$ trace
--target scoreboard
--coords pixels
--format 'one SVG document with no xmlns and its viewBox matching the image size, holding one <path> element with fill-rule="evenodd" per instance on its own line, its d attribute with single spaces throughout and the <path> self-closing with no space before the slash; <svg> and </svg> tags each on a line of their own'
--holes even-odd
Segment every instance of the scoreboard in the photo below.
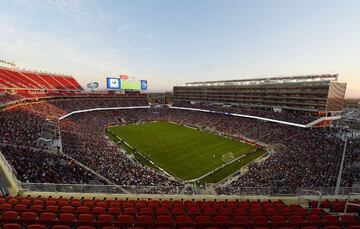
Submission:
<svg viewBox="0 0 360 229">
<path fill-rule="evenodd" d="M 124 91 L 128 90 L 135 91 L 141 91 L 148 90 L 148 85 L 147 80 L 131 80 L 118 78 L 112 77 L 107 77 L 107 89 L 110 90 L 120 90 Z"/>
</svg>

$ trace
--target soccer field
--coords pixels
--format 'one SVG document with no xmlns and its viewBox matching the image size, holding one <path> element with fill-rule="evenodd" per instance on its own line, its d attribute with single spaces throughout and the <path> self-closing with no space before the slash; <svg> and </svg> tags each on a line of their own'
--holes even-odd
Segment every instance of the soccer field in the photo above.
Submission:
<svg viewBox="0 0 360 229">
<path fill-rule="evenodd" d="M 153 161 L 170 174 L 182 180 L 189 180 L 197 178 L 217 168 L 226 163 L 223 154 L 231 155 L 235 158 L 254 150 L 254 146 L 191 128 L 185 127 L 177 124 L 166 122 L 152 122 L 144 124 L 111 127 L 108 131 L 122 139 L 144 155 Z"/>
</svg>

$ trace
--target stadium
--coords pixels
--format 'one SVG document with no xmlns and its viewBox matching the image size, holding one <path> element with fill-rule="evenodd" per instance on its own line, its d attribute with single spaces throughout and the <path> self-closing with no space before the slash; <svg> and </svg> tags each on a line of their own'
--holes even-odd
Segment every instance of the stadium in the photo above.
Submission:
<svg viewBox="0 0 360 229">
<path fill-rule="evenodd" d="M 146 79 L 132 81 L 125 75 L 106 79 L 108 90 L 85 90 L 73 76 L 21 70 L 12 62 L 1 61 L 0 76 L 0 145 L 1 185 L 0 211 L 2 228 L 160 228 L 289 228 L 324 229 L 359 228 L 360 220 L 357 214 L 360 204 L 358 200 L 360 183 L 359 158 L 359 139 L 352 130 L 340 125 L 344 102 L 346 83 L 338 81 L 338 76 L 333 74 L 260 78 L 240 80 L 191 82 L 181 86 L 174 86 L 172 104 L 154 104 L 149 102 Z M 87 87 L 95 89 L 99 83 L 93 82 Z"/>
</svg>

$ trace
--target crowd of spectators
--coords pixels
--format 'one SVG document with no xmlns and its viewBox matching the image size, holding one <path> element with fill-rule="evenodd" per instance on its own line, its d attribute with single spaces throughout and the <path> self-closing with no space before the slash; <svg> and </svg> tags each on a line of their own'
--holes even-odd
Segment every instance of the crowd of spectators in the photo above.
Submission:
<svg viewBox="0 0 360 229">
<path fill-rule="evenodd" d="M 256 116 L 271 119 L 302 124 L 307 124 L 319 118 L 319 117 L 314 115 L 310 113 L 292 111 L 274 112 L 271 108 L 271 110 L 258 109 L 252 108 L 253 109 L 248 109 L 236 107 L 226 107 L 218 105 L 208 105 L 199 103 L 195 104 L 188 103 L 184 102 L 174 102 L 173 106 L 182 107 L 194 108 L 201 109 L 205 109 L 222 112 L 235 113 L 246 115 Z"/>
<path fill-rule="evenodd" d="M 0 150 L 9 163 L 15 170 L 19 180 L 28 183 L 42 183 L 75 184 L 83 184 L 96 183 L 101 184 L 103 183 L 97 176 L 80 166 L 74 161 L 69 159 L 63 155 L 55 152 L 47 152 L 42 150 L 25 147 L 11 146 L 8 145 L 0 147 Z"/>
<path fill-rule="evenodd" d="M 19 100 L 23 98 L 21 95 L 15 94 L 10 94 L 2 92 L 0 92 L 0 106 L 7 103 L 14 101 Z"/>
<path fill-rule="evenodd" d="M 59 122 L 61 132 L 62 152 L 71 157 L 74 161 L 68 159 L 59 153 L 52 154 L 44 151 L 28 149 L 35 146 L 43 127 L 50 121 L 57 123 L 60 116 L 75 110 L 87 109 L 99 107 L 118 107 L 147 105 L 147 100 L 143 98 L 135 99 L 88 99 L 58 100 L 24 105 L 0 111 L 0 143 L 3 153 L 16 170 L 21 181 L 30 182 L 86 183 L 96 179 L 93 174 L 89 172 L 75 162 L 79 162 L 114 183 L 120 185 L 157 186 L 166 186 L 175 193 L 185 185 L 154 170 L 143 166 L 119 150 L 117 146 L 106 137 L 105 131 L 108 126 L 162 120 L 170 121 L 189 126 L 193 126 L 211 132 L 231 136 L 235 139 L 250 139 L 256 142 L 265 144 L 276 149 L 269 158 L 259 163 L 252 163 L 245 174 L 238 177 L 229 185 L 225 187 L 219 185 L 216 189 L 219 194 L 234 194 L 233 187 L 270 187 L 273 193 L 294 193 L 298 187 L 335 187 L 337 175 L 339 170 L 344 142 L 337 134 L 337 128 L 309 129 L 301 128 L 253 119 L 242 118 L 222 114 L 188 111 L 166 108 L 134 109 L 130 110 L 98 111 L 76 114 L 69 117 Z M 359 181 L 359 168 L 352 161 L 359 160 L 359 141 L 350 140 L 346 157 L 343 179 L 343 186 L 351 186 L 354 182 Z M 271 114 L 263 113 L 267 117 L 286 120 L 291 116 L 285 113 L 284 117 L 279 117 L 282 113 Z"/>
</svg>

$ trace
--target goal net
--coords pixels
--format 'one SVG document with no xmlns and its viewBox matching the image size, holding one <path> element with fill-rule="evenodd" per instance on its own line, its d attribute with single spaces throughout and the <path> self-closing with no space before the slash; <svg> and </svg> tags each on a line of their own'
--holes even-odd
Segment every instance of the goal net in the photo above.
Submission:
<svg viewBox="0 0 360 229">
<path fill-rule="evenodd" d="M 222 155 L 222 161 L 224 162 L 228 162 L 234 159 L 234 156 L 232 152 L 228 152 Z"/>
</svg>

